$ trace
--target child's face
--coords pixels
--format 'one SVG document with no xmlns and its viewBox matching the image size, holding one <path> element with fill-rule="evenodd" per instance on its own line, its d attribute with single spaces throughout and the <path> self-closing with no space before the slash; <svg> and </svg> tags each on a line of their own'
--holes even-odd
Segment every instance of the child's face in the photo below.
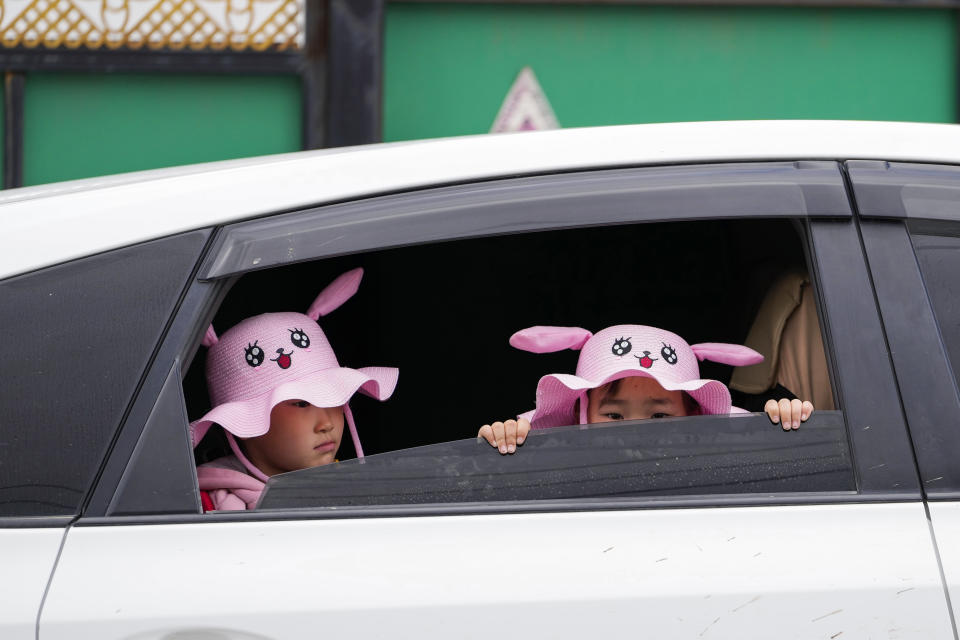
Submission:
<svg viewBox="0 0 960 640">
<path fill-rule="evenodd" d="M 595 423 L 625 420 L 636 420 L 690 415 L 682 391 L 667 391 L 653 378 L 636 376 L 625 378 L 591 390 L 588 394 L 587 423 Z"/>
<path fill-rule="evenodd" d="M 342 437 L 344 422 L 343 407 L 321 408 L 301 400 L 289 400 L 276 405 L 271 411 L 270 428 L 266 434 L 244 440 L 247 456 L 263 473 L 269 476 L 285 472 L 329 464 L 334 461 Z"/>
</svg>

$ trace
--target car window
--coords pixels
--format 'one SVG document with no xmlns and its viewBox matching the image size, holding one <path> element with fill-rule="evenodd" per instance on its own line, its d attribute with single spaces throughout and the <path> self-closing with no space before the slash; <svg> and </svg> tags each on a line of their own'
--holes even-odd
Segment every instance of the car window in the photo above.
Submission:
<svg viewBox="0 0 960 640">
<path fill-rule="evenodd" d="M 251 315 L 280 309 L 304 312 L 322 287 L 346 270 L 362 266 L 366 272 L 356 295 L 320 322 L 342 366 L 397 366 L 401 377 L 393 397 L 382 404 L 360 395 L 350 403 L 367 457 L 359 464 L 348 437 L 343 438 L 336 465 L 276 477 L 261 509 L 311 506 L 408 504 L 626 496 L 715 495 L 778 492 L 855 491 L 856 484 L 843 414 L 826 407 L 798 432 L 786 434 L 764 416 L 741 418 L 705 417 L 629 424 L 587 430 L 565 429 L 536 432 L 518 454 L 508 460 L 475 440 L 479 425 L 532 409 L 538 379 L 545 373 L 574 371 L 577 352 L 533 354 L 509 347 L 508 338 L 518 329 L 539 324 L 583 326 L 594 331 L 615 324 L 640 323 L 667 328 L 691 342 L 745 342 L 769 292 L 783 274 L 807 274 L 804 285 L 813 290 L 804 248 L 804 225 L 790 220 L 755 219 L 667 222 L 555 230 L 443 242 L 315 260 L 246 273 L 233 285 L 212 321 L 218 332 Z M 189 417 L 194 421 L 211 408 L 204 379 L 205 349 L 201 349 L 189 367 L 184 384 Z M 202 464 L 232 453 L 215 428 L 197 449 L 197 463 Z M 702 361 L 701 376 L 729 383 L 734 367 Z M 764 399 L 766 393 L 783 393 L 783 386 L 738 394 L 738 401 Z M 829 368 L 824 364 L 823 386 L 832 399 Z M 813 295 L 813 330 L 821 337 Z"/>
<path fill-rule="evenodd" d="M 0 390 L 0 516 L 51 516 L 77 514 L 162 333 L 198 259 L 208 234 L 193 232 L 112 251 L 0 281 L 0 318 L 10 370 Z"/>
<path fill-rule="evenodd" d="M 358 425 L 397 422 L 413 425 L 363 433 L 365 450 L 383 452 L 471 436 L 485 422 L 531 409 L 537 382 L 545 373 L 574 370 L 578 353 L 574 351 L 534 354 L 512 348 L 507 341 L 516 330 L 535 325 L 581 326 L 593 331 L 616 324 L 641 323 L 668 329 L 693 342 L 743 343 L 767 290 L 781 272 L 805 268 L 800 236 L 790 221 L 717 221 L 662 223 L 541 232 L 447 242 L 385 250 L 285 266 L 244 275 L 231 288 L 213 319 L 213 327 L 220 332 L 249 316 L 280 309 L 304 312 L 321 289 L 338 275 L 359 266 L 366 270 L 357 294 L 319 322 L 344 366 L 395 366 L 402 369 L 396 394 L 384 404 L 358 397 L 355 409 Z M 204 375 L 206 349 L 201 348 L 186 374 L 186 396 L 189 418 L 196 419 L 210 408 Z M 731 367 L 707 361 L 699 363 L 704 377 L 730 381 Z M 765 242 L 773 236 L 784 236 L 788 249 Z M 450 425 L 452 416 L 473 430 Z"/>
<path fill-rule="evenodd" d="M 941 336 L 949 356 L 955 378 L 960 369 L 960 224 L 938 225 L 930 225 L 914 224 L 913 228 L 912 239 L 926 289 L 934 310 Z"/>
</svg>

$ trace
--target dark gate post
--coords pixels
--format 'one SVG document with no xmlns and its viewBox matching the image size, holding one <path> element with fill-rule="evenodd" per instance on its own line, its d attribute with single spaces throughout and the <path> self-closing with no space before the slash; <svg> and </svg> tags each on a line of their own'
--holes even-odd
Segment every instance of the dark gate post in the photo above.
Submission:
<svg viewBox="0 0 960 640">
<path fill-rule="evenodd" d="M 381 138 L 384 0 L 329 0 L 328 6 L 327 93 L 325 146 L 331 147 L 379 142 Z"/>
<path fill-rule="evenodd" d="M 4 75 L 4 116 L 3 185 L 4 189 L 19 187 L 23 185 L 23 136 L 24 114 L 24 74 L 7 70 Z"/>
<path fill-rule="evenodd" d="M 305 48 L 303 66 L 301 73 L 301 90 L 303 115 L 302 132 L 302 148 L 306 150 L 324 148 L 325 144 L 326 69 L 327 61 L 326 53 L 328 44 L 328 17 L 326 0 L 305 0 L 306 19 Z"/>
</svg>

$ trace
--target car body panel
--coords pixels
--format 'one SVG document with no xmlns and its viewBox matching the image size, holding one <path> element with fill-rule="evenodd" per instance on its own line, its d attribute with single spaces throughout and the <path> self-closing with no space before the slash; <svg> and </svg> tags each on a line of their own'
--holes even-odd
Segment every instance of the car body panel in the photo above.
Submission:
<svg viewBox="0 0 960 640">
<path fill-rule="evenodd" d="M 475 180 L 583 169 L 674 163 L 760 160 L 863 159 L 960 163 L 960 129 L 950 125 L 832 121 L 733 121 L 708 123 L 680 123 L 573 129 L 515 134 L 487 135 L 280 155 L 271 158 L 150 171 L 138 176 L 98 179 L 11 191 L 0 197 L 5 223 L 5 251 L 0 254 L 0 278 L 116 247 L 197 228 L 309 206 L 382 193 Z"/>
<path fill-rule="evenodd" d="M 848 637 L 954 638 L 922 502 L 912 503 L 764 507 L 403 518 L 87 527 L 71 528 L 41 619 L 40 639 L 117 638 L 159 639 L 180 633 L 218 632 L 220 638 L 296 638 L 331 634 L 358 638 L 455 635 L 468 638 L 505 637 L 583 638 L 601 629 L 608 638 L 635 638 L 640 628 L 653 637 L 785 638 Z M 91 581 L 92 574 L 111 578 Z"/>
<path fill-rule="evenodd" d="M 960 537 L 960 501 L 931 501 L 928 505 L 932 530 L 936 542 L 945 583 L 952 609 L 954 620 L 960 618 L 960 546 L 956 542 Z"/>
<path fill-rule="evenodd" d="M 36 640 L 37 634 L 38 616 L 44 595 L 59 552 L 65 529 L 57 528 L 18 528 L 14 529 L 0 529 L 0 571 L 0 636 L 5 640 Z"/>
</svg>

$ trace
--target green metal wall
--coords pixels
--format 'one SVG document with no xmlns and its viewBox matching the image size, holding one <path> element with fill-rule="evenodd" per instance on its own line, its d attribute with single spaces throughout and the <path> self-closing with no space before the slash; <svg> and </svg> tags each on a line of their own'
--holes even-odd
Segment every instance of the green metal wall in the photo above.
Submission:
<svg viewBox="0 0 960 640">
<path fill-rule="evenodd" d="M 236 76 L 133 74 L 67 74 L 37 73 L 26 76 L 24 106 L 24 185 L 29 185 L 151 168 L 299 150 L 301 146 L 301 96 L 298 76 Z"/>
<path fill-rule="evenodd" d="M 522 66 L 532 66 L 563 127 L 650 122 L 727 119 L 826 118 L 954 122 L 956 117 L 956 29 L 954 13 L 944 10 L 706 7 L 449 4 L 406 4 L 388 3 L 385 40 L 384 139 L 397 140 L 488 132 L 506 93 Z"/>
</svg>

